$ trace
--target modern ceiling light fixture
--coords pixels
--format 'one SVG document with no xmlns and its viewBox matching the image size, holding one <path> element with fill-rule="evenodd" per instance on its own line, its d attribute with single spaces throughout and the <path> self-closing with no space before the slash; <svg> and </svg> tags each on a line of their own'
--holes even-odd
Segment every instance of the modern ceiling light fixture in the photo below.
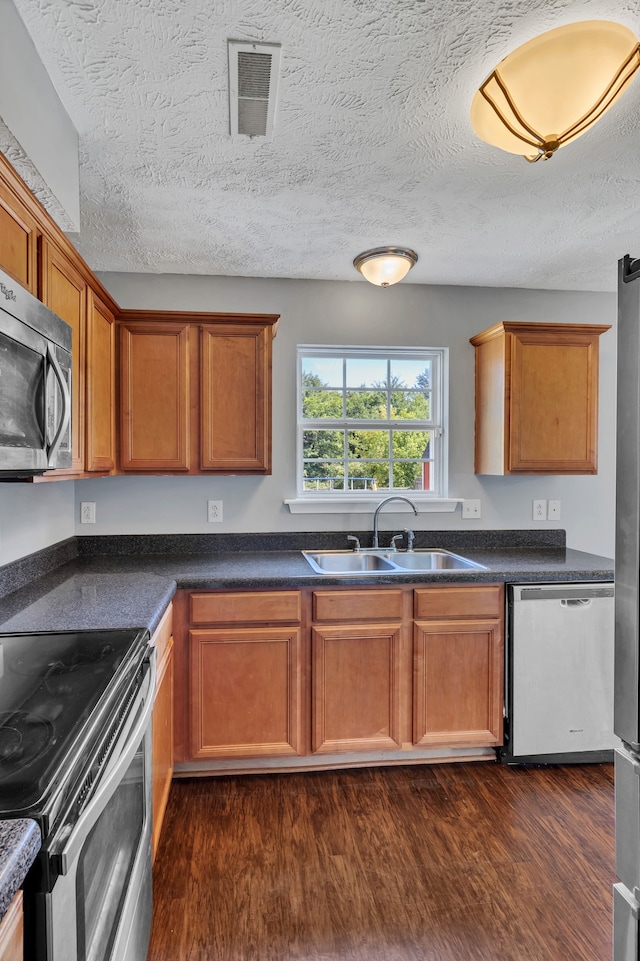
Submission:
<svg viewBox="0 0 640 961">
<path fill-rule="evenodd" d="M 385 287 L 395 284 L 402 280 L 418 260 L 418 255 L 411 249 L 401 247 L 389 246 L 369 250 L 358 255 L 353 262 L 356 269 L 371 283 L 378 286 Z"/>
<path fill-rule="evenodd" d="M 585 133 L 615 102 L 631 82 L 640 64 L 640 44 L 631 30 L 615 22 L 594 20 L 569 24 L 544 33 L 519 47 L 500 62 L 476 93 L 471 106 L 471 123 L 476 134 L 486 142 L 508 152 L 522 155 L 530 162 L 550 158 L 556 150 Z"/>
</svg>

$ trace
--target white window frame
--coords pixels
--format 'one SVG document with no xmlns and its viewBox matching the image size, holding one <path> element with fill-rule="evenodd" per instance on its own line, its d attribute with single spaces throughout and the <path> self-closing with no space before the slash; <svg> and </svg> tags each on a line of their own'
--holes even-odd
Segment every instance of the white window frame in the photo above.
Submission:
<svg viewBox="0 0 640 961">
<path fill-rule="evenodd" d="M 296 476 L 297 498 L 284 501 L 292 513 L 367 512 L 384 498 L 395 494 L 409 496 L 421 511 L 453 511 L 460 500 L 448 498 L 448 414 L 449 348 L 313 345 L 298 345 L 296 352 L 296 434 Z M 387 427 L 391 424 L 396 428 L 415 428 L 417 423 L 424 429 L 432 432 L 433 445 L 433 491 L 419 491 L 403 489 L 329 492 L 305 491 L 303 476 L 303 433 L 310 428 L 343 429 L 351 426 L 362 429 L 378 429 Z M 432 400 L 430 420 L 420 422 L 395 420 L 357 421 L 323 418 L 321 422 L 302 419 L 303 390 L 302 381 L 302 358 L 332 355 L 337 358 L 380 359 L 429 359 L 432 363 Z"/>
</svg>

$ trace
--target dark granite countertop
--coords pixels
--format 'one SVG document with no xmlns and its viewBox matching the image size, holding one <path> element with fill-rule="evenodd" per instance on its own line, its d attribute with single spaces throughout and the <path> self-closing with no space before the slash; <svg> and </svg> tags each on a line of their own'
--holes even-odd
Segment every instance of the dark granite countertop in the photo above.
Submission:
<svg viewBox="0 0 640 961">
<path fill-rule="evenodd" d="M 459 582 L 463 583 L 512 582 L 612 581 L 614 568 L 612 559 L 549 544 L 508 547 L 505 542 L 493 544 L 490 537 L 473 541 L 465 548 L 457 540 L 440 536 L 439 544 L 485 566 L 486 570 L 390 573 L 371 575 L 322 575 L 313 572 L 300 550 L 311 545 L 302 543 L 293 550 L 267 549 L 256 535 L 256 550 L 248 550 L 245 543 L 233 543 L 234 550 L 217 549 L 188 552 L 153 552 L 153 547 L 163 545 L 145 538 L 103 538 L 105 554 L 83 553 L 0 599 L 0 628 L 4 633 L 37 630 L 80 630 L 105 628 L 146 627 L 153 631 L 176 589 L 273 588 L 320 586 Z M 320 534 L 316 538 L 325 549 L 335 547 L 335 540 L 327 545 Z"/>
<path fill-rule="evenodd" d="M 41 838 L 40 831 L 35 821 L 28 819 L 16 819 L 14 820 L 0 820 L 0 921 L 4 916 L 14 896 L 21 886 L 41 846 Z"/>
</svg>

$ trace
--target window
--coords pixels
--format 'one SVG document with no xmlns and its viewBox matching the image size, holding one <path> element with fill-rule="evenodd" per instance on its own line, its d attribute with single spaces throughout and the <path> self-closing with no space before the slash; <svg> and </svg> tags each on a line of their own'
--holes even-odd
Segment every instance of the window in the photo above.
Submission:
<svg viewBox="0 0 640 961">
<path fill-rule="evenodd" d="M 325 497 L 396 492 L 421 492 L 433 498 L 446 496 L 446 448 L 444 437 L 447 349 L 329 347 L 299 346 L 298 354 L 298 494 Z"/>
</svg>

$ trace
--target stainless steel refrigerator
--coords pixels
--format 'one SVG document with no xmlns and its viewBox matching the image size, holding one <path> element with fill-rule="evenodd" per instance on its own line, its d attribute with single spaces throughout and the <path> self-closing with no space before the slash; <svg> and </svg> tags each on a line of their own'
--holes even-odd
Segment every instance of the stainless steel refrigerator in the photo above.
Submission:
<svg viewBox="0 0 640 961">
<path fill-rule="evenodd" d="M 615 596 L 614 731 L 624 742 L 615 753 L 616 870 L 619 881 L 614 887 L 614 961 L 637 961 L 640 957 L 640 702 L 639 694 L 640 638 L 640 261 L 627 255 L 619 262 L 618 285 L 618 339 L 616 533 Z"/>
</svg>

